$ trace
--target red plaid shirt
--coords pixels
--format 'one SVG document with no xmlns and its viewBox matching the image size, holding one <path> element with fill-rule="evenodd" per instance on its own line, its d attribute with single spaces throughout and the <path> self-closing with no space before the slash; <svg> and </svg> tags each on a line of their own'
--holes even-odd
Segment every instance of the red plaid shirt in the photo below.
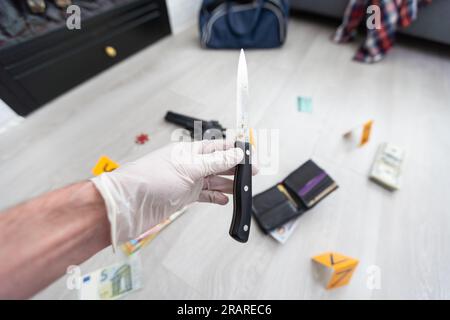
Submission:
<svg viewBox="0 0 450 320">
<path fill-rule="evenodd" d="M 333 40 L 340 43 L 349 41 L 353 39 L 360 24 L 365 21 L 367 8 L 371 5 L 375 5 L 380 8 L 381 20 L 379 28 L 371 29 L 367 28 L 367 35 L 365 40 L 355 55 L 354 59 L 361 62 L 371 63 L 380 61 L 393 46 L 395 39 L 395 34 L 398 27 L 408 27 L 417 17 L 418 4 L 428 4 L 433 0 L 350 0 L 343 17 L 343 22 L 336 32 L 334 36 Z"/>
</svg>

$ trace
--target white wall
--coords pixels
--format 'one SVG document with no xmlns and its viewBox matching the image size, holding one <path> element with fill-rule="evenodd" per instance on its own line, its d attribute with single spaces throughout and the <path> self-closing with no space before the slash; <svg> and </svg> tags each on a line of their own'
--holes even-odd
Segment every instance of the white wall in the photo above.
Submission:
<svg viewBox="0 0 450 320">
<path fill-rule="evenodd" d="M 172 32 L 175 34 L 180 32 L 191 26 L 192 26 L 198 23 L 198 17 L 201 4 L 203 0 L 166 0 Z"/>
</svg>

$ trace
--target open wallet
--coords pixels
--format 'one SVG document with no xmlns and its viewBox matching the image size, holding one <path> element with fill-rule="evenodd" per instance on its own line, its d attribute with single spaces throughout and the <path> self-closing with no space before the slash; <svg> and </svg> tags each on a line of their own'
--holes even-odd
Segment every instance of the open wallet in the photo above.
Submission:
<svg viewBox="0 0 450 320">
<path fill-rule="evenodd" d="M 280 227 L 289 221 L 298 217 L 318 203 L 338 187 L 336 183 L 325 171 L 315 164 L 312 160 L 308 160 L 281 182 L 265 191 L 254 196 L 252 210 L 254 216 L 258 224 L 266 234 L 273 230 Z"/>
</svg>

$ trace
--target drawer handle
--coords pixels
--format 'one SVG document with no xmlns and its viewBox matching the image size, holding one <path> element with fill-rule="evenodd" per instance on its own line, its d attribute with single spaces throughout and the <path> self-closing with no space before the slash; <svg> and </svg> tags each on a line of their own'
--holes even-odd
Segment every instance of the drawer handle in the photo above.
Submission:
<svg viewBox="0 0 450 320">
<path fill-rule="evenodd" d="M 108 57 L 113 58 L 115 58 L 117 55 L 117 51 L 114 47 L 110 46 L 106 46 L 105 49 L 105 53 L 106 53 Z"/>
</svg>

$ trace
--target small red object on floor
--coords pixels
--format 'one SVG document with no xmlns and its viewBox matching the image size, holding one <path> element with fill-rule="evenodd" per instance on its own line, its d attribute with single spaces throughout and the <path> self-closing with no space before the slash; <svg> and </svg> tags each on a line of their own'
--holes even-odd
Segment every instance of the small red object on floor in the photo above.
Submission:
<svg viewBox="0 0 450 320">
<path fill-rule="evenodd" d="M 141 134 L 137 136 L 135 140 L 135 143 L 138 144 L 142 145 L 149 141 L 149 138 L 147 134 Z"/>
</svg>

